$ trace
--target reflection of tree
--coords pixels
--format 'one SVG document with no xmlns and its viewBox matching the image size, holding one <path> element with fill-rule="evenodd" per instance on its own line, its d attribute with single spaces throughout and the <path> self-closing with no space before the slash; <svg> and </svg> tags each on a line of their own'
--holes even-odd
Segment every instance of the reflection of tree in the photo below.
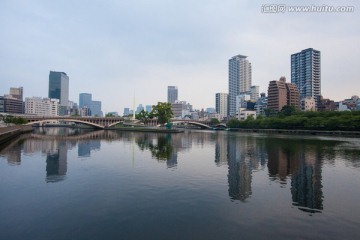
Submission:
<svg viewBox="0 0 360 240">
<path fill-rule="evenodd" d="M 162 136 L 158 138 L 157 144 L 150 144 L 149 146 L 152 156 L 159 160 L 170 160 L 171 158 L 173 148 L 169 140 L 165 137 Z"/>
<path fill-rule="evenodd" d="M 172 158 L 173 148 L 171 142 L 171 135 L 169 134 L 165 135 L 167 136 L 161 135 L 159 136 L 155 139 L 151 139 L 148 134 L 147 136 L 146 133 L 143 138 L 137 138 L 136 141 L 137 144 L 141 150 L 150 150 L 152 157 L 156 158 L 158 160 L 171 160 Z"/>
</svg>

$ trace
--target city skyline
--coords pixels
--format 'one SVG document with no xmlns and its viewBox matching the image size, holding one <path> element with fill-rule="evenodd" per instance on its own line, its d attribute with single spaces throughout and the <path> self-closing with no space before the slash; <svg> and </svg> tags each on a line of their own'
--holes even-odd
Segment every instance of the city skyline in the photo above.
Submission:
<svg viewBox="0 0 360 240">
<path fill-rule="evenodd" d="M 1 27 L 6 34 L 0 41 L 0 87 L 5 94 L 11 87 L 23 86 L 24 90 L 24 97 L 47 97 L 48 75 L 50 70 L 66 72 L 69 77 L 69 100 L 76 102 L 80 92 L 90 92 L 103 102 L 103 112 L 117 111 L 122 112 L 125 107 L 132 106 L 134 91 L 136 96 L 136 103 L 155 104 L 159 101 L 166 102 L 167 96 L 166 86 L 177 86 L 180 90 L 179 99 L 189 102 L 197 109 L 214 107 L 214 97 L 215 93 L 228 91 L 228 59 L 238 54 L 248 55 L 252 65 L 252 84 L 260 86 L 260 92 L 266 92 L 269 81 L 277 79 L 280 75 L 290 79 L 291 55 L 304 49 L 313 48 L 321 51 L 321 92 L 324 97 L 338 101 L 360 93 L 359 77 L 357 70 L 360 59 L 360 29 L 356 26 L 360 20 L 358 12 L 360 5 L 359 1 L 332 1 L 333 6 L 355 6 L 355 13 L 265 13 L 261 11 L 263 3 L 256 3 L 249 1 L 202 2 L 176 1 L 169 3 L 165 1 L 155 0 L 150 3 L 132 2 L 81 3 L 31 1 L 33 2 L 4 1 L 0 3 Z M 301 5 L 323 5 L 322 1 L 302 1 Z"/>
</svg>

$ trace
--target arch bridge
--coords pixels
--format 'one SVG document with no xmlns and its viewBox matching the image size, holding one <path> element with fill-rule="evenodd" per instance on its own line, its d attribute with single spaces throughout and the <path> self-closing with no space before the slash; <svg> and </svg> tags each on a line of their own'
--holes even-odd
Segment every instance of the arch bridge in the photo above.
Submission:
<svg viewBox="0 0 360 240">
<path fill-rule="evenodd" d="M 29 125 L 40 124 L 45 123 L 49 121 L 54 120 L 68 122 L 78 123 L 90 126 L 92 126 L 99 129 L 103 129 L 116 125 L 116 124 L 124 122 L 124 119 L 120 117 L 86 117 L 54 116 L 22 116 L 23 118 L 27 120 Z"/>
<path fill-rule="evenodd" d="M 224 123 L 220 123 L 215 125 L 211 125 L 209 121 L 205 121 L 189 120 L 182 120 L 172 119 L 171 122 L 175 125 L 180 123 L 183 124 L 188 124 L 192 125 L 197 126 L 203 129 L 213 129 L 214 127 L 217 128 L 221 127 L 226 128 L 226 124 Z"/>
</svg>

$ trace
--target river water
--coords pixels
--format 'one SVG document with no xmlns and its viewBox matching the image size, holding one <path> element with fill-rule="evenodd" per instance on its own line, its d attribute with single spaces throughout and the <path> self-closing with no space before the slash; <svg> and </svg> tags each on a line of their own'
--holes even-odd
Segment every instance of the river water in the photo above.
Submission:
<svg viewBox="0 0 360 240">
<path fill-rule="evenodd" d="M 175 134 L 165 134 L 107 131 L 95 131 L 61 128 L 38 128 L 33 133 L 23 135 L 0 148 L 0 239 L 222 239 L 360 239 L 360 139 L 311 136 L 272 135 L 227 132 L 223 131 L 191 131 Z"/>
</svg>

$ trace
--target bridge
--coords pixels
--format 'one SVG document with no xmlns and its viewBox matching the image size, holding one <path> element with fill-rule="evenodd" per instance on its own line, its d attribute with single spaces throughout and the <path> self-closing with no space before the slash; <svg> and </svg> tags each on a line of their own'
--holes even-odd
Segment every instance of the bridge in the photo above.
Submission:
<svg viewBox="0 0 360 240">
<path fill-rule="evenodd" d="M 52 120 L 68 122 L 78 123 L 91 126 L 99 129 L 103 129 L 116 125 L 116 124 L 124 122 L 124 118 L 120 117 L 84 117 L 64 116 L 22 116 L 23 118 L 27 120 L 29 125 L 51 123 L 50 121 Z"/>
<path fill-rule="evenodd" d="M 29 125 L 51 123 L 52 120 L 59 121 L 78 123 L 94 127 L 98 129 L 104 129 L 117 125 L 115 124 L 124 123 L 125 125 L 125 118 L 121 117 L 84 117 L 76 116 L 78 117 L 72 116 L 43 116 L 23 115 L 22 117 L 26 119 Z M 179 124 L 184 124 L 197 126 L 203 129 L 213 129 L 214 127 L 219 128 L 226 128 L 226 123 L 220 123 L 216 125 L 210 125 L 210 121 L 193 120 L 171 119 L 170 122 L 172 122 L 175 126 Z M 153 118 L 148 125 L 152 126 L 157 125 L 157 120 Z M 140 122 L 137 119 L 136 122 Z"/>
</svg>

